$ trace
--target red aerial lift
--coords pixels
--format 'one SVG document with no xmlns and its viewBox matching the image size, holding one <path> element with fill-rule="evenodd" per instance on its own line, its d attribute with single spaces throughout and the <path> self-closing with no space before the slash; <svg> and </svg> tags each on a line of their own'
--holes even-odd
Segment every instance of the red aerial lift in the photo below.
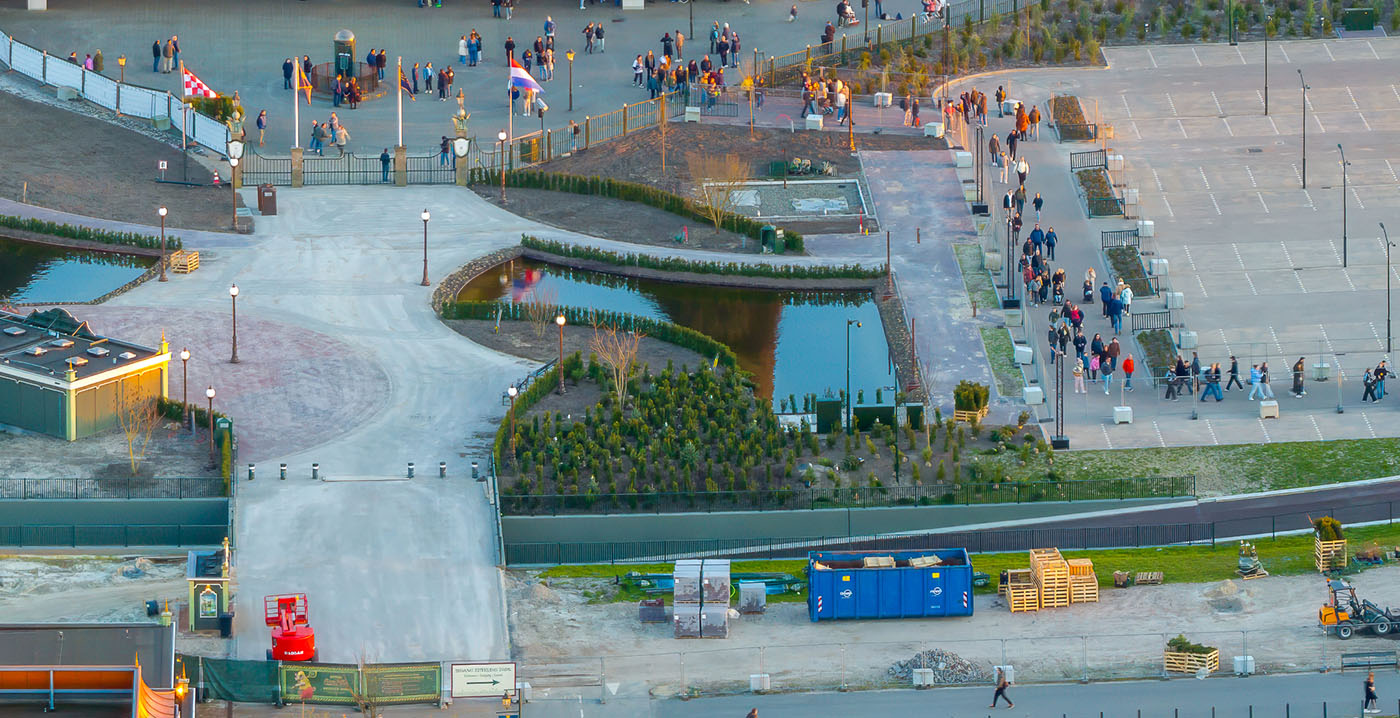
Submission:
<svg viewBox="0 0 1400 718">
<path fill-rule="evenodd" d="M 315 634 L 308 621 L 308 601 L 305 593 L 265 596 L 265 624 L 271 628 L 271 647 L 267 652 L 267 660 L 306 662 L 316 660 Z"/>
</svg>

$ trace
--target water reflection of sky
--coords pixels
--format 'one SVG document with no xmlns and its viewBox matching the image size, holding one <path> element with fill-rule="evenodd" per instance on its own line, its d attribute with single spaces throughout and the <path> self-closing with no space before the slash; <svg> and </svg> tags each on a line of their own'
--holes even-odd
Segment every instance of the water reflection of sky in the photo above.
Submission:
<svg viewBox="0 0 1400 718">
<path fill-rule="evenodd" d="M 543 278 L 530 290 L 558 304 L 623 312 L 669 321 L 698 330 L 732 347 L 742 368 L 752 373 L 761 394 L 779 398 L 796 395 L 799 407 L 803 393 L 824 394 L 829 388 L 836 396 L 845 386 L 845 323 L 848 318 L 862 322 L 862 328 L 851 327 L 850 363 L 852 392 L 864 388 L 867 402 L 873 401 L 875 388 L 895 384 L 889 364 L 887 345 L 876 305 L 866 292 L 787 292 L 714 287 L 634 279 L 556 267 L 528 260 L 518 260 L 474 279 L 458 297 L 463 300 L 527 299 L 511 289 L 514 280 L 523 277 L 527 269 L 541 270 Z M 503 284 L 500 278 L 508 273 L 512 277 Z"/>
<path fill-rule="evenodd" d="M 60 248 L 0 238 L 0 297 L 15 302 L 45 302 L 60 303 L 92 300 L 118 288 L 140 276 L 155 261 L 149 258 Z"/>
</svg>

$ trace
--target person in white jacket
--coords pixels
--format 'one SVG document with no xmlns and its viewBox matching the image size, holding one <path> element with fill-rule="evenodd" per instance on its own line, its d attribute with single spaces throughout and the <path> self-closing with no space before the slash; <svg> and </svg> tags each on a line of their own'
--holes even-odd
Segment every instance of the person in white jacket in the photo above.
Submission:
<svg viewBox="0 0 1400 718">
<path fill-rule="evenodd" d="M 468 52 L 469 51 L 467 37 L 464 35 L 460 38 L 458 46 L 459 62 L 466 65 Z"/>
</svg>

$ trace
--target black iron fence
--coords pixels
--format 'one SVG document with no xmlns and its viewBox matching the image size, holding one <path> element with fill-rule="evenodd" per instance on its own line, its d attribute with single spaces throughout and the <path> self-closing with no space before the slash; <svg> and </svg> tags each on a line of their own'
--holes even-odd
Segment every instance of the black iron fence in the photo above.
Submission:
<svg viewBox="0 0 1400 718">
<path fill-rule="evenodd" d="M 220 478 L 140 478 L 120 479 L 36 478 L 0 478 L 0 500 L 47 499 L 150 499 L 215 498 L 225 496 L 225 481 Z"/>
<path fill-rule="evenodd" d="M 227 524 L 207 525 L 76 525 L 54 524 L 47 525 L 0 526 L 0 546 L 17 547 L 141 546 L 211 546 L 220 544 L 229 533 Z"/>
<path fill-rule="evenodd" d="M 1134 228 L 1125 230 L 1110 230 L 1101 232 L 1101 249 L 1106 250 L 1117 247 L 1126 247 L 1141 248 L 1141 242 L 1138 229 Z"/>
<path fill-rule="evenodd" d="M 517 495 L 505 490 L 500 498 L 501 512 L 506 515 L 524 515 L 703 512 L 747 510 L 787 510 L 988 504 L 1007 504 L 1184 497 L 1195 495 L 1195 476 L 1157 477 L 1028 482 L 926 484 L 922 486 L 871 487 L 835 489 L 784 489 L 753 491 L 673 492 L 549 495 Z"/>
<path fill-rule="evenodd" d="M 406 178 L 407 184 L 451 184 L 455 182 L 455 164 L 457 160 L 450 151 L 446 156 L 440 155 L 406 156 Z"/>
<path fill-rule="evenodd" d="M 1135 310 L 1131 315 L 1131 328 L 1133 332 L 1165 329 L 1170 330 L 1173 325 L 1172 309 L 1163 309 L 1165 310 L 1139 312 Z"/>
<path fill-rule="evenodd" d="M 290 186 L 292 179 L 292 161 L 290 157 L 267 157 L 249 150 L 245 155 L 241 163 L 242 182 L 246 185 L 251 186 L 266 184 L 281 186 Z"/>
<path fill-rule="evenodd" d="M 1087 197 L 1086 200 L 1087 209 L 1090 217 L 1120 216 L 1124 214 L 1124 204 L 1121 198 L 1111 197 Z"/>
<path fill-rule="evenodd" d="M 341 185 L 386 183 L 394 181 L 392 170 L 386 174 L 381 160 L 378 156 L 368 157 L 359 157 L 352 153 L 347 153 L 342 156 L 323 156 L 303 155 L 303 185 Z M 250 183 L 245 177 L 245 183 Z"/>
<path fill-rule="evenodd" d="M 1072 152 L 1069 156 L 1071 172 L 1096 168 L 1107 169 L 1106 150 L 1096 150 L 1081 152 Z"/>
<path fill-rule="evenodd" d="M 1058 123 L 1054 125 L 1060 142 L 1075 141 L 1096 141 L 1098 134 L 1097 123 Z"/>
</svg>

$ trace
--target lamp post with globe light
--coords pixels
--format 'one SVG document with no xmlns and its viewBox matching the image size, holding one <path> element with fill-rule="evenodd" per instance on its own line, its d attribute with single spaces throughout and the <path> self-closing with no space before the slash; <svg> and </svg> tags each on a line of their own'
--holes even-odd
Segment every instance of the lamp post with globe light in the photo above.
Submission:
<svg viewBox="0 0 1400 718">
<path fill-rule="evenodd" d="M 573 110 L 573 92 L 572 71 L 572 67 L 575 56 L 575 52 L 571 49 L 566 52 L 566 56 L 568 63 L 568 79 L 569 83 L 568 104 L 568 109 L 571 113 Z"/>
<path fill-rule="evenodd" d="M 166 255 L 167 249 L 165 230 L 165 221 L 168 211 L 164 205 L 158 208 L 158 214 L 160 218 L 161 238 L 160 272 L 159 279 L 160 282 L 167 282 L 167 259 Z"/>
<path fill-rule="evenodd" d="M 208 422 L 210 459 L 211 465 L 216 465 L 215 452 L 214 446 L 215 442 L 214 437 L 214 415 L 212 411 L 212 402 L 216 394 L 215 390 L 212 385 L 207 388 L 205 393 L 208 400 Z"/>
<path fill-rule="evenodd" d="M 423 274 L 421 282 L 421 286 L 425 287 L 430 286 L 428 271 L 428 259 L 427 255 L 428 243 L 428 225 L 430 218 L 430 212 L 425 208 L 420 214 L 423 224 Z"/>
<path fill-rule="evenodd" d="M 244 143 L 238 139 L 230 139 L 227 144 L 227 155 L 231 167 L 230 180 L 233 197 L 232 201 L 233 215 L 233 228 L 237 231 L 237 190 L 239 186 L 237 167 L 244 154 Z"/>
<path fill-rule="evenodd" d="M 182 362 L 182 424 L 186 426 L 193 432 L 193 427 L 190 417 L 191 415 L 188 403 L 188 376 L 187 367 L 191 354 L 188 348 L 183 348 L 179 355 Z"/>
<path fill-rule="evenodd" d="M 505 158 L 507 133 L 503 130 L 498 132 L 498 139 L 500 151 L 498 152 L 500 160 L 500 200 L 502 205 L 506 204 L 505 181 Z"/>
<path fill-rule="evenodd" d="M 566 318 L 562 313 L 555 317 L 555 322 L 558 327 L 558 362 L 556 368 L 556 372 L 558 375 L 558 394 L 565 394 L 563 367 L 563 348 L 562 344 L 564 327 L 566 323 Z"/>
<path fill-rule="evenodd" d="M 239 359 L 237 349 L 237 331 L 236 308 L 236 299 L 239 294 L 239 289 L 237 285 L 233 283 L 228 290 L 231 298 L 231 316 L 232 350 L 230 363 L 239 363 Z"/>
<path fill-rule="evenodd" d="M 510 456 L 513 463 L 516 455 L 515 428 L 515 402 L 518 394 L 518 390 L 516 386 L 512 385 L 506 390 L 510 401 Z"/>
</svg>

